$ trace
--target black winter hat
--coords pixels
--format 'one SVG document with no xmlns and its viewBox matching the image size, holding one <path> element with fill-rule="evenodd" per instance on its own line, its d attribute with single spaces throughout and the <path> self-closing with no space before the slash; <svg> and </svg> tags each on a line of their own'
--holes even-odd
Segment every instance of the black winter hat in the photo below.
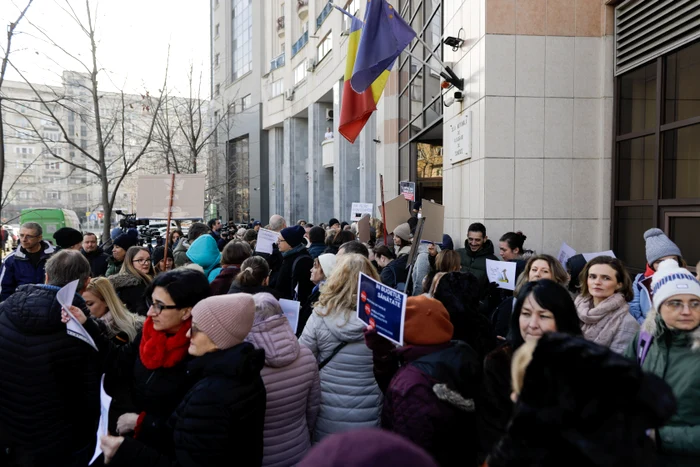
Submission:
<svg viewBox="0 0 700 467">
<path fill-rule="evenodd" d="M 339 220 L 335 218 L 331 218 L 328 224 L 329 227 L 331 227 L 335 225 L 336 224 L 340 224 Z"/>
<path fill-rule="evenodd" d="M 138 231 L 135 229 L 129 229 L 126 233 L 122 234 L 113 241 L 113 244 L 118 246 L 126 250 L 132 246 L 137 245 L 138 241 Z"/>
<path fill-rule="evenodd" d="M 163 260 L 164 256 L 164 250 L 165 250 L 164 246 L 159 246 L 154 249 L 152 254 L 151 256 L 153 265 L 156 266 L 159 262 Z M 173 253 L 171 249 L 169 247 L 168 249 L 168 258 L 174 259 Z"/>
<path fill-rule="evenodd" d="M 284 228 L 280 233 L 285 240 L 291 247 L 295 247 L 301 244 L 304 240 L 305 229 L 301 226 L 295 225 L 295 226 Z"/>
<path fill-rule="evenodd" d="M 79 243 L 82 243 L 83 237 L 82 233 L 75 229 L 68 227 L 64 227 L 57 230 L 53 235 L 54 239 L 59 247 L 63 249 L 67 249 Z"/>
</svg>

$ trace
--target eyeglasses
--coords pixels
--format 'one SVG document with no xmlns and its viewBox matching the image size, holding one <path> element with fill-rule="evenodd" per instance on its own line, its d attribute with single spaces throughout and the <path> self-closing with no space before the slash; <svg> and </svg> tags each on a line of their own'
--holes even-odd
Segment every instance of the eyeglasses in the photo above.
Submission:
<svg viewBox="0 0 700 467">
<path fill-rule="evenodd" d="M 19 237 L 21 239 L 32 239 L 37 238 L 40 236 L 38 235 L 20 234 Z"/>
<path fill-rule="evenodd" d="M 278 243 L 287 243 L 287 242 L 284 238 L 280 238 L 279 240 L 278 238 Z"/>
<path fill-rule="evenodd" d="M 150 258 L 146 258 L 144 259 L 135 259 L 131 262 L 136 263 L 143 264 L 148 263 L 152 260 Z"/>
<path fill-rule="evenodd" d="M 680 300 L 669 300 L 663 304 L 670 309 L 675 312 L 682 312 L 686 304 L 690 311 L 700 311 L 700 300 L 693 300 L 687 303 L 687 304 Z"/>
<path fill-rule="evenodd" d="M 195 324 L 192 324 L 190 329 L 191 333 L 192 337 L 193 336 L 199 332 L 201 332 Z"/>
<path fill-rule="evenodd" d="M 145 302 L 148 308 L 153 308 L 156 313 L 159 314 L 165 309 L 177 309 L 180 308 L 176 305 L 167 305 L 156 302 L 154 302 L 150 299 L 146 299 Z"/>
</svg>

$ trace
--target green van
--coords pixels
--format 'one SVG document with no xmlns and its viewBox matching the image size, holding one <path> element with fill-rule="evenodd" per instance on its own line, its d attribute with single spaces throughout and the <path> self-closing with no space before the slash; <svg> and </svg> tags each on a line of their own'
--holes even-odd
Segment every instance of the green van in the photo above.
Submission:
<svg viewBox="0 0 700 467">
<path fill-rule="evenodd" d="M 42 226 L 43 232 L 43 238 L 55 245 L 55 241 L 52 235 L 59 229 L 65 227 L 70 227 L 80 231 L 80 222 L 76 213 L 72 210 L 52 208 L 29 208 L 21 211 L 20 218 L 20 223 L 35 222 Z"/>
</svg>

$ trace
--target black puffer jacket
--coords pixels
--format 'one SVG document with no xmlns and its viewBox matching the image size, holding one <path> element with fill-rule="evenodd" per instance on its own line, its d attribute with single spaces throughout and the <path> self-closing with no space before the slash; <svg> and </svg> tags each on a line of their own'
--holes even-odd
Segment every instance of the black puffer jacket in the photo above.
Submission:
<svg viewBox="0 0 700 467">
<path fill-rule="evenodd" d="M 108 268 L 109 264 L 108 265 L 109 256 L 103 252 L 101 248 L 99 248 L 96 250 L 88 253 L 83 249 L 81 249 L 81 252 L 90 263 L 91 271 L 91 276 L 96 277 L 105 276 Z"/>
<path fill-rule="evenodd" d="M 146 305 L 144 293 L 145 293 L 147 286 L 145 282 L 132 274 L 124 273 L 119 273 L 108 278 L 112 284 L 118 296 L 131 312 L 145 317 L 149 309 Z"/>
<path fill-rule="evenodd" d="M 280 298 L 287 299 L 295 299 L 295 289 L 298 284 L 298 294 L 296 300 L 303 303 L 307 300 L 314 286 L 310 279 L 310 272 L 313 266 L 313 259 L 305 248 L 298 252 L 285 256 L 281 266 L 275 287 Z"/>
<path fill-rule="evenodd" d="M 71 465 L 83 458 L 86 466 L 92 453 L 99 414 L 100 373 L 98 354 L 89 344 L 67 334 L 66 325 L 61 322 L 61 307 L 55 298 L 58 287 L 39 285 L 25 285 L 18 288 L 16 292 L 0 305 L 0 432 L 5 434 L 0 441 L 0 466 L 58 466 Z M 79 307 L 88 315 L 88 311 L 82 298 L 75 296 L 72 304 Z"/>
<path fill-rule="evenodd" d="M 266 403 L 266 392 L 260 373 L 264 363 L 264 351 L 255 348 L 249 343 L 243 343 L 229 349 L 210 353 L 191 361 L 189 371 L 197 382 L 186 395 L 169 420 L 168 426 L 174 448 L 174 459 L 165 452 L 151 449 L 133 439 L 126 439 L 109 465 L 134 467 L 147 466 L 220 467 L 235 465 L 246 466 L 261 466 L 263 452 L 263 431 Z"/>
</svg>

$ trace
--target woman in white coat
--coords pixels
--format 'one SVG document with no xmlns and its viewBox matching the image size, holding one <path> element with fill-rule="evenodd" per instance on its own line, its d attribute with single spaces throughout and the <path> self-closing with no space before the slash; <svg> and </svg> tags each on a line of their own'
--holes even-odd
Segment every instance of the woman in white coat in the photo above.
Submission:
<svg viewBox="0 0 700 467">
<path fill-rule="evenodd" d="M 364 343 L 365 324 L 356 317 L 357 286 L 360 271 L 380 282 L 379 277 L 368 259 L 358 254 L 351 254 L 340 257 L 331 275 L 323 286 L 319 300 L 300 337 L 300 343 L 310 348 L 319 363 L 321 386 L 321 403 L 312 441 L 317 442 L 328 435 L 356 428 L 379 426 L 382 401 L 382 395 L 374 378 L 372 352 Z"/>
</svg>

